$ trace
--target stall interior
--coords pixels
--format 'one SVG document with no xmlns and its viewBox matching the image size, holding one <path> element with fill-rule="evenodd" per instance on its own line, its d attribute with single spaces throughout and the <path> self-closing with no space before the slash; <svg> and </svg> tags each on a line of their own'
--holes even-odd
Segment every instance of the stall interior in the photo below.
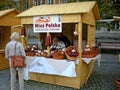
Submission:
<svg viewBox="0 0 120 90">
<path fill-rule="evenodd" d="M 9 26 L 0 26 L 0 70 L 6 69 L 9 68 L 9 64 L 8 60 L 5 59 L 5 50 L 4 49 L 6 45 L 6 43 L 8 43 L 10 35 L 11 35 L 11 27 Z"/>
<path fill-rule="evenodd" d="M 37 45 L 40 49 L 39 42 L 40 40 L 42 43 L 42 49 L 46 49 L 44 42 L 45 41 L 46 33 L 34 33 L 33 29 L 33 25 L 32 24 L 30 25 L 23 25 L 27 28 L 27 32 L 28 36 L 27 37 L 28 41 L 27 46 L 28 44 L 31 48 L 33 45 Z M 74 35 L 75 30 L 77 30 L 76 25 L 78 23 L 63 23 L 62 26 L 62 31 L 63 35 L 67 36 L 67 37 L 70 41 L 70 45 L 73 45 L 78 46 L 78 42 L 77 44 L 78 40 L 78 36 L 76 35 Z M 83 23 L 82 32 L 82 42 L 83 40 L 82 45 L 83 50 L 87 44 L 87 35 L 88 31 L 87 33 L 88 27 L 88 25 Z M 52 38 L 53 40 L 53 38 L 58 36 L 58 33 L 50 33 L 50 34 Z"/>
<path fill-rule="evenodd" d="M 9 40 L 11 33 L 11 27 L 9 26 L 0 26 L 0 50 L 5 48 L 6 44 L 10 39 Z"/>
<path fill-rule="evenodd" d="M 69 46 L 73 46 L 77 48 L 75 49 L 78 49 L 78 46 L 79 44 L 82 50 L 82 56 L 82 57 L 86 57 L 91 58 L 96 56 L 99 52 L 98 47 L 97 50 L 94 42 L 94 38 L 90 37 L 90 35 L 95 36 L 90 32 L 94 32 L 93 31 L 94 26 L 93 28 L 92 26 L 85 23 L 82 23 L 82 33 L 81 35 L 82 43 L 78 43 L 79 39 L 78 41 L 78 36 L 79 34 L 78 29 L 77 27 L 78 23 L 62 23 L 62 34 L 66 36 L 69 40 L 70 41 L 70 45 Z M 26 41 L 27 43 L 25 44 L 25 48 L 27 48 L 26 52 L 27 51 L 26 55 L 27 53 L 27 56 L 32 56 L 36 55 L 36 52 L 37 51 L 37 54 L 39 49 L 41 53 L 41 50 L 43 53 L 45 49 L 45 54 L 47 51 L 47 53 L 49 52 L 48 48 L 45 44 L 46 38 L 48 33 L 34 33 L 33 29 L 33 25 L 32 24 L 30 25 L 24 25 L 24 27 L 26 27 L 27 32 Z M 57 37 L 59 33 L 49 33 L 51 37 L 51 38 L 53 42 L 54 37 Z M 36 50 L 32 50 L 35 52 L 30 51 L 29 53 L 28 50 L 28 48 L 30 48 L 29 50 L 36 49 Z M 81 52 L 80 50 L 79 50 L 78 51 L 80 54 Z M 78 33 L 78 34 L 75 34 L 75 32 Z M 89 31 L 89 27 L 91 28 Z M 68 45 L 67 47 L 65 48 L 68 48 Z M 50 48 L 50 45 L 49 46 Z"/>
</svg>

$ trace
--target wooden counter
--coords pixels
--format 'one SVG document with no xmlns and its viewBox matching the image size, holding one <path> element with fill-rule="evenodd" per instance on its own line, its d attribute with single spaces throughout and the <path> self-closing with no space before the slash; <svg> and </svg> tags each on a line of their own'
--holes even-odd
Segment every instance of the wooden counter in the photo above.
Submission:
<svg viewBox="0 0 120 90">
<path fill-rule="evenodd" d="M 58 85 L 70 87 L 74 88 L 79 89 L 86 83 L 92 73 L 93 73 L 94 69 L 94 64 L 95 60 L 90 60 L 92 61 L 88 64 L 86 64 L 82 59 L 77 66 L 76 64 L 76 73 L 77 77 L 68 77 L 55 75 L 43 74 L 30 72 L 29 74 L 30 76 L 30 80 L 32 80 L 42 82 L 53 84 Z"/>
<path fill-rule="evenodd" d="M 5 59 L 5 50 L 3 49 L 1 50 L 0 51 L 0 70 L 3 70 L 9 68 L 9 61 Z"/>
</svg>

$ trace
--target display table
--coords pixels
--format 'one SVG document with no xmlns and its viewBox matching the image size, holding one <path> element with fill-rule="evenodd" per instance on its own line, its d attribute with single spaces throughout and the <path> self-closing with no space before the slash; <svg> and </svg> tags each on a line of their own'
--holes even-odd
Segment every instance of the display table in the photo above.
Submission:
<svg viewBox="0 0 120 90">
<path fill-rule="evenodd" d="M 9 68 L 9 61 L 5 59 L 5 50 L 0 50 L 0 70 L 3 70 Z"/>
<path fill-rule="evenodd" d="M 92 58 L 82 58 L 82 61 L 83 59 L 85 63 L 89 64 L 91 61 L 91 60 L 95 60 L 98 61 L 98 67 L 100 67 L 101 55 L 102 54 L 98 54 L 98 55 Z"/>
<path fill-rule="evenodd" d="M 66 63 L 66 65 L 70 66 L 74 69 L 71 69 L 74 71 L 75 70 L 74 74 L 72 75 L 74 76 L 69 77 L 71 76 L 66 76 L 54 74 L 49 74 L 33 72 L 26 71 L 27 70 L 32 67 L 30 66 L 33 65 L 31 66 L 35 65 L 36 66 L 35 62 L 34 64 L 35 60 L 45 59 L 40 57 L 39 58 L 37 57 L 31 57 L 27 56 L 26 63 L 27 63 L 27 67 L 25 68 L 25 73 L 28 73 L 24 75 L 28 75 L 30 76 L 24 79 L 28 80 L 32 80 L 42 82 L 48 83 L 52 84 L 65 86 L 79 89 L 81 87 L 85 84 L 90 76 L 93 72 L 94 68 L 94 62 L 96 61 L 94 57 L 92 60 L 88 63 L 90 64 L 85 63 L 85 61 L 83 59 L 79 61 L 80 62 L 76 64 L 76 62 L 72 61 L 60 60 L 54 60 L 53 62 L 55 63 L 52 63 L 52 61 L 54 59 L 47 58 L 51 64 L 56 65 L 53 67 L 57 67 L 56 69 L 57 73 L 58 72 L 62 71 L 66 71 L 62 69 L 64 69 L 66 68 L 64 63 L 63 65 L 63 62 Z M 72 65 L 67 64 L 69 63 L 73 62 L 75 63 L 72 63 Z M 39 64 L 40 66 L 43 64 Z M 58 69 L 60 69 L 60 71 L 57 70 Z M 59 62 L 59 64 L 56 63 Z M 70 69 L 65 69 L 67 70 L 68 70 Z M 76 76 L 73 75 L 76 74 Z M 35 66 L 34 68 L 36 68 Z M 70 70 L 69 72 L 71 72 Z"/>
<path fill-rule="evenodd" d="M 27 66 L 25 70 L 26 74 L 25 72 L 25 78 L 26 80 L 29 79 L 29 72 L 40 73 L 46 74 L 57 75 L 69 77 L 76 77 L 75 64 L 77 63 L 74 61 L 70 61 L 66 59 L 62 60 L 57 60 L 52 58 L 38 57 L 31 57 L 27 56 L 26 60 L 27 59 L 26 63 L 27 61 Z"/>
</svg>

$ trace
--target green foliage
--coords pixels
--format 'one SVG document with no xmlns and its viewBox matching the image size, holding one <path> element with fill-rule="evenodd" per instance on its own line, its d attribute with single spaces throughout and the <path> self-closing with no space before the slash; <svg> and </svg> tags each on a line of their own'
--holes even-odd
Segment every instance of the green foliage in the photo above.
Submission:
<svg viewBox="0 0 120 90">
<path fill-rule="evenodd" d="M 0 0 L 0 10 L 8 9 L 11 8 L 15 7 L 15 5 L 13 1 L 14 0 Z"/>
<path fill-rule="evenodd" d="M 24 11 L 26 8 L 26 0 L 20 0 L 19 2 L 15 2 L 12 0 L 0 0 L 0 10 L 10 9 L 15 8 L 20 11 Z"/>
<path fill-rule="evenodd" d="M 102 19 L 108 19 L 113 18 L 113 10 L 114 12 L 113 8 L 112 3 L 109 1 L 105 2 L 101 2 L 99 5 L 98 3 L 99 7 L 100 15 Z"/>
<path fill-rule="evenodd" d="M 69 3 L 74 2 L 76 2 L 76 0 L 68 0 L 67 2 Z"/>
<path fill-rule="evenodd" d="M 96 0 L 98 5 L 99 10 L 101 19 L 110 19 L 114 17 L 112 16 L 115 16 L 120 15 L 120 11 L 119 7 L 120 9 L 120 4 L 118 2 L 114 2 L 114 0 Z M 86 1 L 96 1 L 94 0 L 68 0 L 68 2 L 72 2 L 81 1 L 79 2 Z"/>
</svg>

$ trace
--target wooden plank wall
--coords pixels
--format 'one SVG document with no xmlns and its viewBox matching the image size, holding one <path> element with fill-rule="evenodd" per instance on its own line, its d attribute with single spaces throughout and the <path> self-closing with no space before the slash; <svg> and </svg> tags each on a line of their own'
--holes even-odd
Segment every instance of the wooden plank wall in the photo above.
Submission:
<svg viewBox="0 0 120 90">
<path fill-rule="evenodd" d="M 89 25 L 88 26 L 88 45 L 90 46 L 95 45 L 95 26 Z"/>
<path fill-rule="evenodd" d="M 19 25 L 20 23 L 20 18 L 14 16 L 18 15 L 14 12 L 12 12 L 0 18 L 0 26 L 8 26 Z"/>
<path fill-rule="evenodd" d="M 0 70 L 3 70 L 9 68 L 9 61 L 5 59 L 5 51 L 4 50 L 0 50 Z"/>
</svg>

